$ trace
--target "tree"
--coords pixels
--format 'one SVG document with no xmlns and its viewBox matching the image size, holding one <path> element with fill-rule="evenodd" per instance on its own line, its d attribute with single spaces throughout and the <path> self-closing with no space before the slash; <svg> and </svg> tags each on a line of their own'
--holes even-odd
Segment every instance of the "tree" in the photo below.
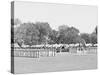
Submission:
<svg viewBox="0 0 100 75">
<path fill-rule="evenodd" d="M 11 43 L 13 44 L 15 40 L 14 35 L 16 32 L 16 28 L 17 30 L 16 25 L 21 24 L 21 21 L 17 18 L 15 19 L 11 18 Z"/>
<path fill-rule="evenodd" d="M 93 32 L 90 36 L 91 43 L 93 44 L 97 44 L 97 35 L 94 33 Z"/>
<path fill-rule="evenodd" d="M 74 41 L 76 42 L 74 43 L 79 43 L 79 45 L 79 47 L 81 43 L 82 45 L 83 46 L 85 47 L 86 41 L 82 38 L 80 37 L 82 36 L 77 36 L 79 37 L 76 37 Z"/>
<path fill-rule="evenodd" d="M 32 23 L 27 23 L 26 25 L 27 25 L 27 28 L 26 28 L 26 34 L 25 35 L 26 37 L 24 38 L 25 44 L 32 46 L 31 45 L 35 45 L 38 44 L 38 39 L 40 38 L 38 37 L 40 33 L 36 27 L 36 25 Z M 25 25 L 25 24 L 24 25 Z"/>
<path fill-rule="evenodd" d="M 37 29 L 35 24 L 31 23 L 24 23 L 20 25 L 16 30 L 14 36 L 17 43 L 22 43 L 22 42 L 27 45 L 31 45 L 30 46 L 34 44 L 37 44 L 38 42 L 39 36 L 38 38 L 39 33 L 38 29 Z"/>
<path fill-rule="evenodd" d="M 98 31 L 97 30 L 97 25 L 94 30 L 90 35 L 90 42 L 93 44 L 97 44 L 97 35 Z"/>
<path fill-rule="evenodd" d="M 47 41 L 47 39 L 52 29 L 51 29 L 50 25 L 46 22 L 36 22 L 35 24 L 37 29 L 38 29 L 40 33 L 39 36 L 39 42 L 40 44 L 48 42 Z"/>
<path fill-rule="evenodd" d="M 41 44 L 45 43 L 44 44 L 48 42 L 49 36 L 49 35 L 51 32 L 52 31 L 48 23 L 46 22 L 38 22 L 34 23 L 24 23 L 20 25 L 20 26 L 15 28 L 14 30 L 16 30 L 14 32 L 15 42 L 20 43 L 20 47 L 23 43 L 27 45 L 28 45 L 32 46 L 31 45 Z"/>
<path fill-rule="evenodd" d="M 49 32 L 49 40 L 50 38 L 49 43 L 50 44 L 54 44 L 58 43 L 58 31 L 54 30 L 52 30 L 50 34 Z"/>
<path fill-rule="evenodd" d="M 95 33 L 97 36 L 98 32 L 97 26 L 96 26 L 93 33 Z"/>
<path fill-rule="evenodd" d="M 90 43 L 90 34 L 85 33 L 81 33 L 83 34 L 80 34 L 81 38 L 85 40 L 86 43 Z"/>
<path fill-rule="evenodd" d="M 75 39 L 78 35 L 79 34 L 79 30 L 73 27 L 63 26 L 65 25 L 59 27 L 59 38 L 58 36 L 59 43 L 67 43 L 68 44 L 75 43 Z"/>
</svg>

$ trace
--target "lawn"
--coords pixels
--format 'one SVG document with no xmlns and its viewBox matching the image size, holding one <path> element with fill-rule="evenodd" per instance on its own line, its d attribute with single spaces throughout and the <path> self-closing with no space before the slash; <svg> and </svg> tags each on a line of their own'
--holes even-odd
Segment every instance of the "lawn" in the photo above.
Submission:
<svg viewBox="0 0 100 75">
<path fill-rule="evenodd" d="M 44 72 L 59 71 L 64 71 L 75 70 L 79 70 L 92 69 L 96 69 L 97 67 L 97 55 L 95 54 L 79 55 L 76 55 L 63 53 L 61 54 L 57 54 L 56 56 L 52 57 L 48 57 L 32 58 L 18 57 L 14 57 L 14 64 L 15 62 L 14 67 L 15 73 L 29 73 Z"/>
</svg>

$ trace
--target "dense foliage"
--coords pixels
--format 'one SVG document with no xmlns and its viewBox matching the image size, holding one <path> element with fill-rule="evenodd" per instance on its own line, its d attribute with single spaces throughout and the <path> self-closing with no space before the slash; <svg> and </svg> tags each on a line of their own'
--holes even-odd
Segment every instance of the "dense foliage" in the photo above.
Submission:
<svg viewBox="0 0 100 75">
<path fill-rule="evenodd" d="M 43 22 L 29 23 L 31 22 L 27 23 L 20 23 L 22 22 L 18 19 L 14 20 L 15 23 L 11 22 L 12 24 L 12 29 L 11 33 L 14 34 L 14 37 L 11 38 L 13 38 L 12 41 L 13 39 L 12 43 L 19 43 L 17 44 L 21 47 L 22 44 L 28 45 L 32 46 L 30 45 L 43 44 L 62 44 L 60 43 L 65 44 L 70 44 L 75 43 L 73 44 L 80 43 L 87 43 L 96 44 L 97 42 L 97 26 L 94 30 L 93 33 L 90 34 L 86 33 L 80 33 L 78 29 L 74 27 L 70 27 L 66 25 L 63 25 L 59 26 L 58 31 L 52 29 L 48 23 L 47 22 Z M 19 26 L 15 26 L 19 24 L 20 24 Z"/>
</svg>

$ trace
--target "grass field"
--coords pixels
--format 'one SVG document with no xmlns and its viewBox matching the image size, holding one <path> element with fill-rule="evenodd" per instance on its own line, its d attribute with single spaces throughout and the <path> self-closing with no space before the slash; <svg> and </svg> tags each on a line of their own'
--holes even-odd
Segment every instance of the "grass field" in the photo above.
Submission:
<svg viewBox="0 0 100 75">
<path fill-rule="evenodd" d="M 53 57 L 48 57 L 32 58 L 18 57 L 14 57 L 14 64 L 15 62 L 14 67 L 15 73 L 29 73 L 44 72 L 59 71 L 64 71 L 75 70 L 79 70 L 92 69 L 96 69 L 97 67 L 97 55 L 95 54 L 79 55 L 76 55 L 63 53 L 61 54 L 59 54 Z"/>
</svg>

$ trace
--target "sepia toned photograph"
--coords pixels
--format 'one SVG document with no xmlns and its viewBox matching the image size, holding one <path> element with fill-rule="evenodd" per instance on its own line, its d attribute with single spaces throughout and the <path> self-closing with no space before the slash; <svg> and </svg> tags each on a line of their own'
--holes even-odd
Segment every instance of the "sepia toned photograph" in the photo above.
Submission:
<svg viewBox="0 0 100 75">
<path fill-rule="evenodd" d="M 67 4 L 63 4 L 35 2 L 34 2 L 14 1 L 12 2 L 11 3 L 11 73 L 16 74 L 35 73 L 52 72 L 65 71 L 84 70 L 97 69 L 98 65 L 97 64 L 98 42 L 98 7 L 96 6 L 81 5 Z"/>
</svg>

